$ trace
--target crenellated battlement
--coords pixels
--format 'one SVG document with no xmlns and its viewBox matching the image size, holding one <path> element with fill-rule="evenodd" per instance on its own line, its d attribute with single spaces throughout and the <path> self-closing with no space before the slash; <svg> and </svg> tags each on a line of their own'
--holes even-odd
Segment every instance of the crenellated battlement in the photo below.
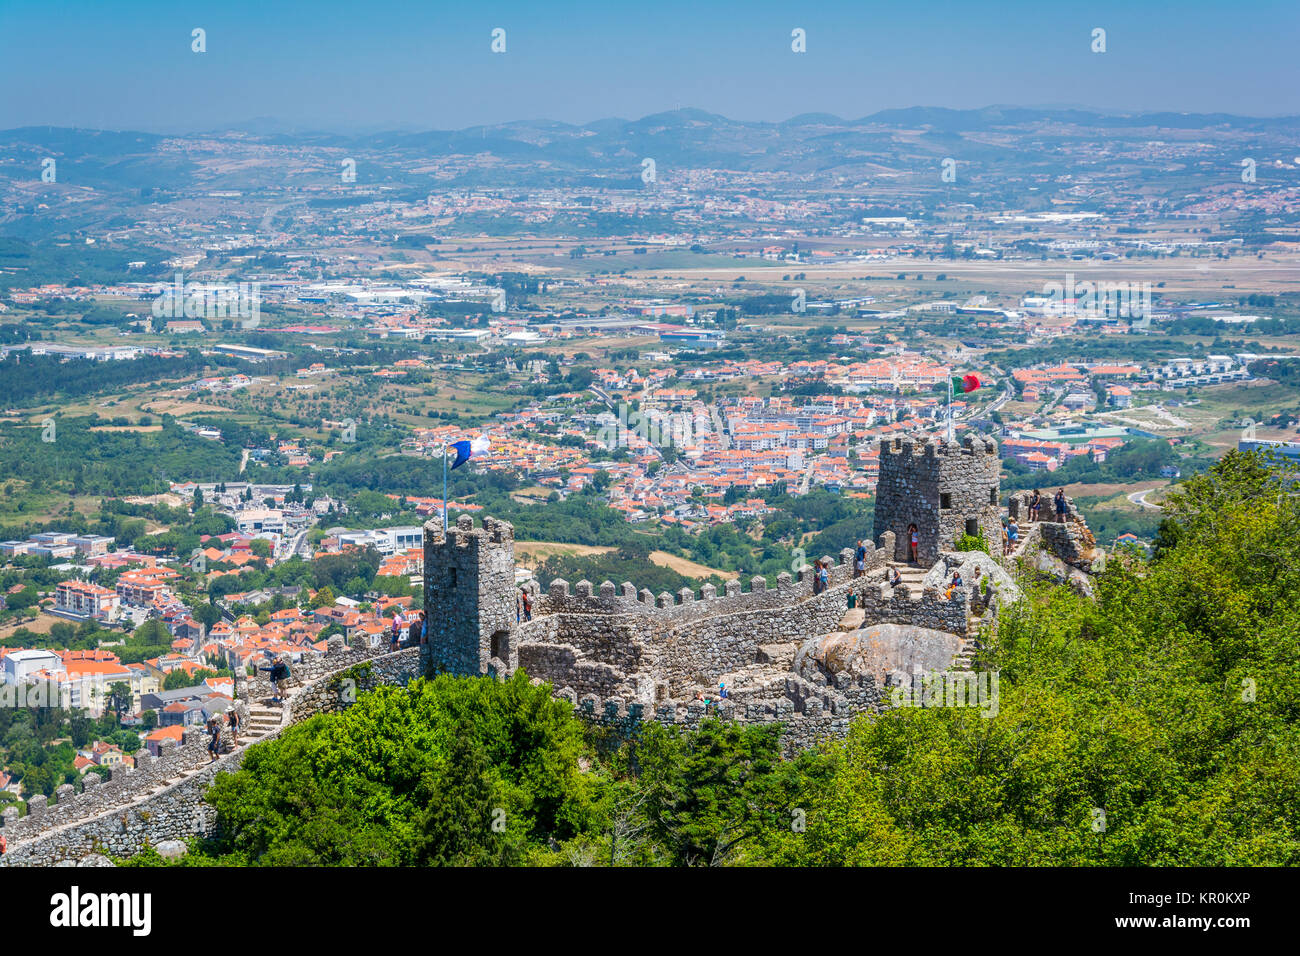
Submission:
<svg viewBox="0 0 1300 956">
<path fill-rule="evenodd" d="M 922 458 L 935 458 L 962 455 L 990 455 L 997 457 L 998 444 L 994 438 L 967 433 L 961 440 L 947 440 L 938 436 L 931 436 L 921 439 L 902 436 L 879 439 L 878 444 L 882 465 L 887 458 L 894 459 L 901 457 Z"/>
<path fill-rule="evenodd" d="M 215 811 L 202 797 L 217 773 L 238 771 L 251 744 L 276 739 L 285 728 L 319 713 L 341 710 L 356 700 L 357 694 L 382 684 L 404 685 L 421 672 L 418 647 L 392 652 L 383 650 L 351 649 L 313 660 L 310 667 L 295 667 L 295 679 L 302 684 L 292 692 L 281 727 L 254 741 L 244 734 L 243 744 L 211 762 L 205 734 L 196 729 L 185 734 L 182 743 L 162 741 L 157 757 L 146 752 L 136 754 L 136 766 L 116 765 L 105 779 L 88 773 L 79 792 L 69 783 L 56 788 L 54 803 L 39 794 L 27 802 L 27 815 L 19 816 L 16 807 L 7 807 L 0 817 L 0 831 L 9 847 L 0 858 L 0 866 L 47 865 L 108 853 L 125 857 L 166 840 L 209 834 L 215 823 Z M 236 702 L 244 727 L 248 728 L 248 693 L 252 683 L 240 680 L 240 698 Z"/>
<path fill-rule="evenodd" d="M 617 585 L 607 580 L 598 587 L 585 580 L 572 585 L 562 579 L 554 579 L 544 593 L 534 585 L 534 617 L 550 614 L 636 614 L 676 621 L 733 613 L 746 610 L 776 607 L 812 596 L 813 566 L 805 565 L 795 574 L 783 572 L 775 577 L 775 587 L 770 587 L 767 577 L 756 575 L 744 580 L 728 580 L 720 592 L 714 584 L 706 584 L 697 590 L 689 588 L 657 594 L 628 582 Z M 828 566 L 828 586 L 833 587 L 852 579 L 854 568 L 854 550 L 844 548 L 836 558 L 826 554 L 821 560 Z M 868 542 L 865 572 L 878 572 L 888 561 L 888 553 Z"/>
</svg>

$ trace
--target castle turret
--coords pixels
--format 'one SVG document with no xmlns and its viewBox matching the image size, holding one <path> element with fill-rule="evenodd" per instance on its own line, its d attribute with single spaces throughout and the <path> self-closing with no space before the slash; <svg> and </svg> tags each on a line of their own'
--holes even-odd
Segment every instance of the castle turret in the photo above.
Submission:
<svg viewBox="0 0 1300 956">
<path fill-rule="evenodd" d="M 878 545 L 887 530 L 895 534 L 894 561 L 908 561 L 913 529 L 918 537 L 917 560 L 923 566 L 933 565 L 942 550 L 952 550 L 957 539 L 964 533 L 981 536 L 988 542 L 990 553 L 1001 554 L 1001 530 L 999 495 L 1000 462 L 995 441 L 968 434 L 962 442 L 940 440 L 882 439 L 880 446 L 880 467 L 874 515 L 874 532 Z"/>
<path fill-rule="evenodd" d="M 482 528 L 475 528 L 471 516 L 461 516 L 445 534 L 440 521 L 428 521 L 424 527 L 424 604 L 427 621 L 426 661 L 431 671 L 470 675 L 484 674 L 492 657 L 501 660 L 511 672 L 518 666 L 518 649 L 512 635 L 516 624 L 516 599 L 513 527 L 507 522 L 485 517 Z"/>
</svg>

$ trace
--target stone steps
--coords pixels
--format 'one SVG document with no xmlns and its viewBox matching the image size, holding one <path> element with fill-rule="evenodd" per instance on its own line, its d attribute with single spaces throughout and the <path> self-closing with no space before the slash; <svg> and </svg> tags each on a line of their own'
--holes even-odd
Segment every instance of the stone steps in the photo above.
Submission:
<svg viewBox="0 0 1300 956">
<path fill-rule="evenodd" d="M 865 609 L 856 607 L 846 611 L 838 623 L 836 629 L 840 631 L 848 631 L 855 630 L 861 627 L 865 619 Z"/>
<path fill-rule="evenodd" d="M 927 569 L 907 564 L 897 563 L 892 563 L 888 566 L 898 569 L 900 581 L 897 587 L 905 592 L 911 601 L 918 602 L 922 599 L 924 590 L 923 581 Z"/>
</svg>

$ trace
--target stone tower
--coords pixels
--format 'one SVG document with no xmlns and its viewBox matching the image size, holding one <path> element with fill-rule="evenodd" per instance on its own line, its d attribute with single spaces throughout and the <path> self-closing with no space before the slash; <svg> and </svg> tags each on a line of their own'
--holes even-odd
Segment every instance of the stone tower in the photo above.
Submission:
<svg viewBox="0 0 1300 956">
<path fill-rule="evenodd" d="M 907 438 L 880 441 L 880 466 L 874 515 L 874 534 L 878 545 L 885 531 L 895 533 L 894 561 L 908 560 L 912 525 L 918 533 L 918 563 L 929 568 L 943 550 L 952 550 L 955 540 L 965 532 L 984 536 L 991 554 L 1001 554 L 1001 524 L 999 494 L 1000 461 L 995 440 L 968 434 L 961 443 L 933 438 L 921 443 Z"/>
<path fill-rule="evenodd" d="M 424 527 L 424 605 L 427 622 L 426 668 L 435 673 L 448 672 L 464 675 L 486 674 L 491 658 L 499 658 L 510 672 L 518 666 L 518 650 L 512 634 L 516 625 L 515 570 L 512 524 L 488 517 L 481 528 L 475 528 L 471 516 L 461 516 L 445 535 L 440 521 L 428 521 Z"/>
</svg>

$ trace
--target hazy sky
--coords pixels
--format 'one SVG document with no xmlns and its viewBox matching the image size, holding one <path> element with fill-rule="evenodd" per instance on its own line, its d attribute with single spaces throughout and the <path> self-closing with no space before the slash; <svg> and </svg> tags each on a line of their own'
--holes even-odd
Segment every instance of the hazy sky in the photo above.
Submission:
<svg viewBox="0 0 1300 956">
<path fill-rule="evenodd" d="M 0 0 L 0 128 L 49 125 L 178 132 L 210 129 L 265 116 L 311 129 L 454 128 L 519 119 L 552 119 L 580 123 L 613 116 L 630 118 L 687 105 L 747 120 L 781 120 L 805 112 L 828 112 L 855 119 L 884 108 L 915 106 L 1074 105 L 1117 110 L 1167 110 L 1271 116 L 1300 113 L 1300 0 L 1239 2 L 1136 0 L 1121 2 L 938 2 L 907 0 L 807 3 L 529 0 L 521 2 L 223 0 L 219 2 L 128 0 Z M 206 29 L 207 53 L 191 52 L 191 30 Z M 806 30 L 807 53 L 791 52 L 791 30 Z M 506 30 L 506 53 L 490 52 L 492 29 Z M 1105 28 L 1107 52 L 1091 52 L 1092 30 Z"/>
</svg>

